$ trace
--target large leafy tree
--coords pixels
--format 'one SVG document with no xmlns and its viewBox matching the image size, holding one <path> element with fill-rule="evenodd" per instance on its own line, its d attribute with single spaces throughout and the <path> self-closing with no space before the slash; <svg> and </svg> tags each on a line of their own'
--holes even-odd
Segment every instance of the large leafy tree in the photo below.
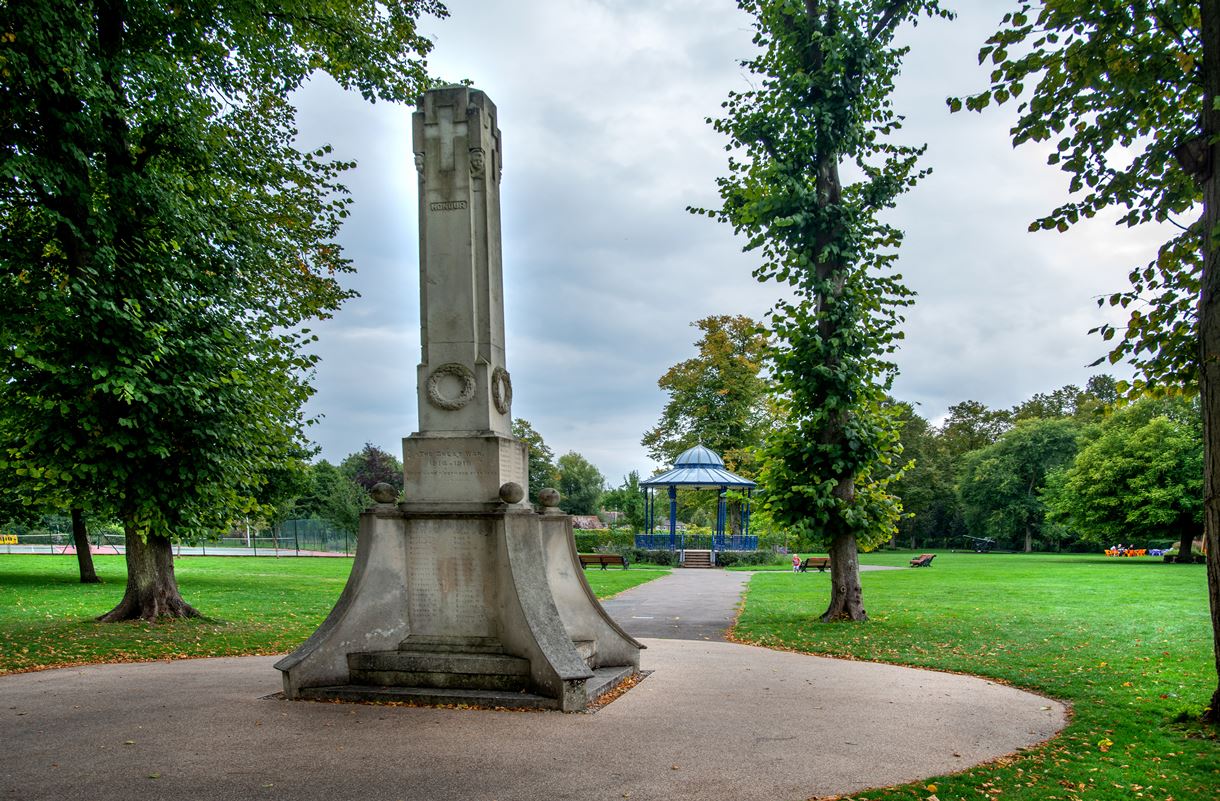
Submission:
<svg viewBox="0 0 1220 801">
<path fill-rule="evenodd" d="M 1149 539 L 1178 538 L 1180 558 L 1190 561 L 1192 543 L 1202 526 L 1202 434 L 1197 406 L 1181 397 L 1162 400 L 1147 398 L 1118 410 L 1101 424 L 1068 467 L 1050 479 L 1053 491 L 1047 493 L 1052 513 L 1085 539 L 1097 543 L 1146 543 Z"/>
<path fill-rule="evenodd" d="M 392 454 L 370 443 L 366 443 L 361 450 L 347 456 L 339 467 L 346 477 L 366 492 L 370 492 L 377 483 L 388 483 L 401 493 L 404 483 L 403 468 L 401 462 Z"/>
<path fill-rule="evenodd" d="M 1220 169 L 1220 0 L 1050 0 L 1018 3 L 980 52 L 980 60 L 994 64 L 989 88 L 969 98 L 949 100 L 951 107 L 977 110 L 1021 96 L 1018 120 L 1012 130 L 1014 144 L 1041 140 L 1055 144 L 1049 160 L 1070 175 L 1070 199 L 1030 225 L 1031 229 L 1064 230 L 1107 209 L 1118 209 L 1120 225 L 1170 223 L 1175 226 L 1152 262 L 1130 271 L 1131 288 L 1102 299 L 1129 310 L 1127 327 L 1099 326 L 1102 336 L 1115 343 L 1110 361 L 1129 360 L 1141 374 L 1132 388 L 1138 394 L 1145 386 L 1198 387 L 1201 394 L 1204 435 L 1204 528 L 1208 549 L 1208 583 L 1218 684 L 1205 717 L 1220 722 Z"/>
<path fill-rule="evenodd" d="M 1026 552 L 1032 551 L 1035 538 L 1052 539 L 1054 534 L 1046 526 L 1046 505 L 1042 496 L 1049 474 L 1070 462 L 1076 454 L 1081 425 L 1068 418 L 1022 420 L 994 444 L 968 454 L 963 460 L 960 493 L 969 530 L 977 535 L 990 537 L 1018 545 Z"/>
<path fill-rule="evenodd" d="M 901 307 L 909 302 L 910 293 L 890 271 L 902 235 L 878 217 L 924 174 L 915 167 L 921 150 L 894 143 L 889 137 L 901 124 L 889 100 L 905 49 L 892 45 L 897 28 L 924 15 L 949 15 L 933 0 L 743 0 L 738 5 L 752 15 L 758 54 L 742 65 L 756 81 L 755 88 L 730 94 L 715 128 L 730 138 L 729 176 L 719 180 L 722 207 L 706 212 L 732 225 L 762 257 L 755 276 L 791 285 L 796 300 L 778 303 L 772 320 L 776 343 L 772 367 L 784 422 L 768 438 L 762 477 L 769 508 L 775 521 L 825 538 L 832 561 L 832 597 L 822 619 L 866 619 L 859 579 L 858 549 L 886 541 L 893 534 L 901 507 L 885 486 L 894 473 L 886 467 L 897 453 L 897 423 L 885 407 L 885 392 L 895 370 L 887 355 L 894 350 Z M 844 187 L 840 177 L 840 163 L 850 161 L 861 179 Z"/>
<path fill-rule="evenodd" d="M 921 547 L 920 543 L 957 536 L 964 532 L 956 492 L 954 463 L 944 447 L 936 429 L 907 403 L 896 403 L 895 407 L 901 426 L 899 433 L 903 453 L 895 465 L 901 472 L 889 488 L 902 502 L 904 513 L 898 524 L 898 535 L 911 548 Z"/>
<path fill-rule="evenodd" d="M 601 505 L 609 511 L 622 513 L 622 518 L 631 529 L 638 532 L 644 531 L 646 523 L 645 510 L 645 499 L 640 486 L 640 479 L 638 471 L 631 471 L 624 479 L 620 486 L 605 492 L 601 500 Z"/>
<path fill-rule="evenodd" d="M 554 461 L 554 454 L 551 448 L 547 446 L 541 434 L 535 430 L 527 420 L 517 418 L 512 421 L 512 434 L 528 446 L 528 466 L 529 476 L 528 498 L 533 503 L 538 503 L 538 494 L 542 489 L 555 486 L 558 477 Z"/>
<path fill-rule="evenodd" d="M 577 452 L 570 452 L 559 457 L 557 464 L 557 488 L 561 495 L 560 508 L 570 514 L 588 515 L 597 513 L 600 500 L 605 489 L 605 480 L 603 474 L 591 463 Z"/>
<path fill-rule="evenodd" d="M 289 94 L 318 68 L 371 99 L 407 100 L 416 97 L 426 81 L 421 56 L 430 46 L 415 28 L 420 12 L 445 13 L 435 0 L 329 3 L 306 0 L 256 0 L 236 5 L 205 0 L 159 3 L 146 0 L 13 0 L 0 5 L 0 279 L 5 301 L 0 311 L 0 468 L 20 475 L 37 494 L 42 488 L 119 518 L 126 532 L 127 592 L 107 620 L 196 614 L 177 592 L 169 537 L 224 521 L 253 506 L 266 469 L 300 451 L 310 358 L 299 350 L 311 337 L 301 325 L 334 310 L 347 295 L 335 278 L 349 266 L 332 241 L 348 204 L 337 178 L 348 165 L 296 147 Z"/>
<path fill-rule="evenodd" d="M 757 321 L 745 316 L 716 315 L 692 323 L 704 333 L 697 343 L 698 355 L 674 365 L 658 380 L 658 386 L 670 396 L 656 425 L 641 440 L 653 459 L 670 466 L 682 452 L 700 443 L 721 455 L 730 469 L 753 475 L 753 451 L 760 445 L 773 417 L 769 414 L 769 388 L 762 371 L 769 346 L 765 330 Z"/>
</svg>

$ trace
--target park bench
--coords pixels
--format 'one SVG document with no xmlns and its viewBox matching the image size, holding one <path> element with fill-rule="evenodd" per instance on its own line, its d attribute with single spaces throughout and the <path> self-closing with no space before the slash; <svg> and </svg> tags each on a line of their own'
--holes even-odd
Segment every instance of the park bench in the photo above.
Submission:
<svg viewBox="0 0 1220 801">
<path fill-rule="evenodd" d="M 926 567 L 931 565 L 932 561 L 935 557 L 935 554 L 921 554 L 921 555 L 910 560 L 910 566 L 915 567 Z"/>
<path fill-rule="evenodd" d="M 583 569 L 590 565 L 600 565 L 602 570 L 606 570 L 608 565 L 621 565 L 624 570 L 629 568 L 627 561 L 622 555 L 616 554 L 578 554 Z"/>
<path fill-rule="evenodd" d="M 828 568 L 830 564 L 830 557 L 807 557 L 801 563 L 799 567 L 799 572 L 806 572 L 811 568 L 815 568 L 820 572 L 825 572 Z"/>
</svg>

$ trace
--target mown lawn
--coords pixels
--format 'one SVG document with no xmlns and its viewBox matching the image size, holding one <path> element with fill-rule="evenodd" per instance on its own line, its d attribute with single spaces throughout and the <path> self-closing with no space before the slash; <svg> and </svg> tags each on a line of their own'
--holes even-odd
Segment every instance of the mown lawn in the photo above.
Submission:
<svg viewBox="0 0 1220 801">
<path fill-rule="evenodd" d="M 100 624 L 92 619 L 113 607 L 122 597 L 126 574 L 122 556 L 97 556 L 94 560 L 102 585 L 80 585 L 74 557 L 42 555 L 0 555 L 0 674 L 70 664 L 211 656 L 285 653 L 295 648 L 320 624 L 342 591 L 352 566 L 351 558 L 179 557 L 174 568 L 183 597 L 208 618 L 153 624 L 140 623 Z M 668 569 L 633 569 L 585 572 L 598 597 L 606 597 L 668 573 Z"/>
<path fill-rule="evenodd" d="M 1013 758 L 920 784 L 859 793 L 850 799 L 998 799 L 1022 801 L 1153 799 L 1160 801 L 1197 801 L 1220 798 L 1220 747 L 1215 733 L 1194 723 L 1216 685 L 1203 566 L 1169 565 L 1157 560 L 1075 556 L 941 553 L 930 568 L 862 572 L 865 601 L 871 620 L 865 624 L 821 624 L 814 622 L 827 603 L 829 574 L 764 573 L 753 577 L 734 636 L 739 641 L 814 653 L 961 672 L 997 679 L 1072 703 L 1073 721 L 1057 739 Z M 911 554 L 865 555 L 864 562 L 905 564 Z"/>
</svg>

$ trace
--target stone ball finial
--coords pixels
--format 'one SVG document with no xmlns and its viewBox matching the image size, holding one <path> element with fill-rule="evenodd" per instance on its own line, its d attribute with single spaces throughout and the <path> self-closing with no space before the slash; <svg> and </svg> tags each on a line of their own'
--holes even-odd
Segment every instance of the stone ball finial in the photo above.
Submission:
<svg viewBox="0 0 1220 801">
<path fill-rule="evenodd" d="M 558 507 L 560 500 L 560 494 L 555 488 L 544 488 L 539 492 L 538 497 L 540 502 L 544 507 L 551 508 Z"/>
<path fill-rule="evenodd" d="M 379 482 L 372 487 L 370 491 L 370 495 L 375 502 L 382 504 L 394 503 L 398 496 L 398 491 L 391 484 L 384 482 Z"/>
<path fill-rule="evenodd" d="M 499 490 L 499 497 L 505 504 L 515 504 L 520 502 L 525 496 L 525 492 L 523 488 L 519 483 L 510 481 L 503 484 Z"/>
</svg>

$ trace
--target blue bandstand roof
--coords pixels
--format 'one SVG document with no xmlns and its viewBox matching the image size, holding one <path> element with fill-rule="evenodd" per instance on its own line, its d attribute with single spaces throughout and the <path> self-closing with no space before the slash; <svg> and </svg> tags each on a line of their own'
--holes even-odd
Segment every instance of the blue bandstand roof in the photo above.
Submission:
<svg viewBox="0 0 1220 801">
<path fill-rule="evenodd" d="M 754 488 L 756 483 L 726 470 L 722 459 L 719 455 L 702 445 L 697 445 L 681 454 L 676 460 L 673 469 L 640 482 L 643 487 L 680 486 L 707 489 L 714 489 L 723 487 Z"/>
</svg>

